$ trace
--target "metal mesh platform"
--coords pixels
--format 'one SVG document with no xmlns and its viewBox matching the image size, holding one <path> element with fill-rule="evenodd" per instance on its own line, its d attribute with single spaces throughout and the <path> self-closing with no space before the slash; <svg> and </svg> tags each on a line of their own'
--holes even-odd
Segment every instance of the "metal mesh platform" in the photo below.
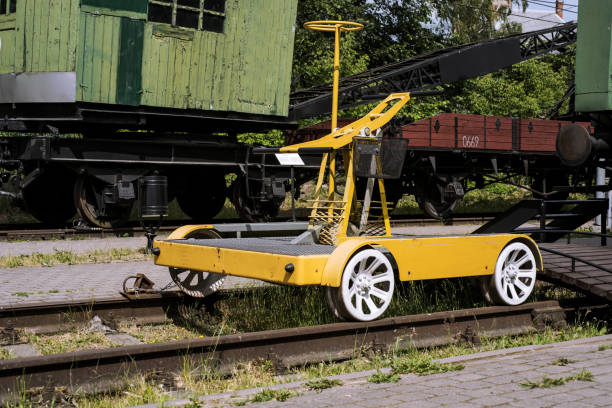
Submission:
<svg viewBox="0 0 612 408">
<path fill-rule="evenodd" d="M 290 244 L 293 237 L 267 237 L 265 238 L 236 238 L 214 239 L 201 239 L 173 240 L 167 241 L 176 243 L 228 249 L 292 256 L 319 255 L 331 254 L 335 248 L 334 246 L 313 244 L 303 245 Z"/>
</svg>

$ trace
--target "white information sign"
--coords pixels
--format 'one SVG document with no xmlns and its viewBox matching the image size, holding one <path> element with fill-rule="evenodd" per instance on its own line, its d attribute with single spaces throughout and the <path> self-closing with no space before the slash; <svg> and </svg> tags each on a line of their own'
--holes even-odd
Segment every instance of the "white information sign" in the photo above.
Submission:
<svg viewBox="0 0 612 408">
<path fill-rule="evenodd" d="M 284 166 L 302 166 L 305 164 L 299 155 L 300 154 L 294 153 L 276 153 L 275 155 L 277 158 L 280 164 Z"/>
</svg>

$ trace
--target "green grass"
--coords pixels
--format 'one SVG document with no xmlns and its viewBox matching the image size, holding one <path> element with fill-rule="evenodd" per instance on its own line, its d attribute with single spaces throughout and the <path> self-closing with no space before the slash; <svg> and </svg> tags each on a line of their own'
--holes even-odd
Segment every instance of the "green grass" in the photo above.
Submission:
<svg viewBox="0 0 612 408">
<path fill-rule="evenodd" d="M 464 365 L 445 364 L 441 364 L 435 361 L 430 356 L 418 356 L 415 358 L 411 358 L 405 359 L 399 358 L 392 362 L 391 366 L 392 370 L 392 373 L 399 374 L 416 374 L 420 376 L 442 373 L 450 371 L 459 371 L 464 369 Z"/>
<path fill-rule="evenodd" d="M 417 353 L 406 356 L 396 356 L 391 359 L 390 365 L 391 369 L 388 373 L 384 373 L 377 369 L 377 373 L 367 378 L 369 382 L 375 383 L 398 382 L 403 374 L 415 374 L 421 376 L 442 373 L 450 371 L 459 371 L 464 369 L 464 365 L 442 364 L 433 360 L 430 356 L 421 353 Z"/>
<path fill-rule="evenodd" d="M 290 398 L 298 395 L 299 394 L 284 389 L 276 390 L 266 389 L 259 392 L 252 397 L 251 398 L 236 402 L 232 404 L 238 406 L 243 406 L 249 403 L 258 403 L 270 401 L 274 399 L 283 402 Z"/>
<path fill-rule="evenodd" d="M 343 385 L 342 381 L 335 379 L 331 380 L 327 378 L 320 379 L 314 379 L 307 382 L 306 385 L 310 391 L 311 390 L 317 391 L 319 392 L 325 389 L 333 388 L 334 387 Z"/>
<path fill-rule="evenodd" d="M 401 379 L 400 375 L 395 373 L 392 371 L 388 373 L 382 373 L 379 368 L 376 373 L 371 376 L 367 378 L 368 382 L 377 384 L 384 383 L 393 383 L 397 382 Z"/>
<path fill-rule="evenodd" d="M 605 345 L 600 345 L 598 349 L 598 351 L 603 351 L 612 349 L 612 344 L 607 344 Z"/>
<path fill-rule="evenodd" d="M 569 359 L 565 357 L 560 357 L 562 358 L 558 358 L 554 363 L 553 361 L 553 365 L 561 366 L 565 366 L 572 363 L 574 363 L 577 361 Z"/>
<path fill-rule="evenodd" d="M 194 310 L 194 320 L 180 323 L 193 328 L 201 328 L 202 333 L 209 335 L 220 331 L 224 334 L 247 332 L 333 323 L 337 321 L 328 308 L 325 298 L 324 289 L 320 287 L 294 287 L 268 286 L 243 295 L 230 293 L 229 297 L 216 303 L 214 315 L 202 315 Z M 385 316 L 393 316 L 425 313 L 481 306 L 485 304 L 479 288 L 474 287 L 467 279 L 445 280 L 410 282 L 398 285 L 393 299 Z"/>
<path fill-rule="evenodd" d="M 539 381 L 533 381 L 529 380 L 519 383 L 523 387 L 531 389 L 538 388 L 549 388 L 563 385 L 571 381 L 593 381 L 593 376 L 591 372 L 587 369 L 583 369 L 578 373 L 574 375 L 563 377 L 552 378 L 545 376 Z"/>
<path fill-rule="evenodd" d="M 10 353 L 5 349 L 1 347 L 0 348 L 0 360 L 6 360 L 12 358 Z"/>
<path fill-rule="evenodd" d="M 106 263 L 121 261 L 139 261 L 151 259 L 151 256 L 147 254 L 145 248 L 135 249 L 113 248 L 108 250 L 95 250 L 84 253 L 75 253 L 71 251 L 60 250 L 56 250 L 52 253 L 39 253 L 25 254 L 14 256 L 4 256 L 0 257 L 0 268 L 14 268 L 28 266 L 38 266 L 49 267 L 57 265 L 70 265 L 83 264 Z"/>
</svg>

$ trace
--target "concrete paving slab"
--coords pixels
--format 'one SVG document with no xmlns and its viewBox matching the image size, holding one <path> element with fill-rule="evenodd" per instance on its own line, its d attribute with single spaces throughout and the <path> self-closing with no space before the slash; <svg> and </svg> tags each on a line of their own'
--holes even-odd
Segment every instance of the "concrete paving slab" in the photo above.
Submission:
<svg viewBox="0 0 612 408">
<path fill-rule="evenodd" d="M 49 267 L 0 268 L 0 310 L 32 303 L 67 302 L 73 301 L 88 302 L 105 299 L 113 299 L 119 297 L 123 282 L 128 277 L 142 272 L 155 283 L 154 289 L 161 289 L 172 283 L 167 267 L 158 266 L 149 261 L 141 262 L 121 262 L 101 264 L 68 265 Z M 228 277 L 221 288 L 227 289 L 261 285 L 263 282 L 235 277 Z"/>
<path fill-rule="evenodd" d="M 27 344 L 18 344 L 14 345 L 9 345 L 2 347 L 12 355 L 18 358 L 32 357 L 41 356 L 42 354 L 36 348 L 31 345 Z"/>
<path fill-rule="evenodd" d="M 110 333 L 105 335 L 110 341 L 120 346 L 126 346 L 130 345 L 143 344 L 143 342 L 136 338 L 126 333 Z"/>
<path fill-rule="evenodd" d="M 76 240 L 60 240 L 38 241 L 6 242 L 0 242 L 0 256 L 11 256 L 26 255 L 36 253 L 47 254 L 51 254 L 57 251 L 71 251 L 75 253 L 82 253 L 97 250 L 109 250 L 113 248 L 138 249 L 146 247 L 147 241 L 145 237 L 127 237 L 123 238 L 103 238 Z"/>
</svg>

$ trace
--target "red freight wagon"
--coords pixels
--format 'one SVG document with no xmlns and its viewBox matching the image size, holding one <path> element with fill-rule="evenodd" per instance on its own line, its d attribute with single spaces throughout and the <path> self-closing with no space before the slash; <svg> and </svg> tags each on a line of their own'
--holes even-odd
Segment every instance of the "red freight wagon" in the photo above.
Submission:
<svg viewBox="0 0 612 408">
<path fill-rule="evenodd" d="M 390 201 L 395 201 L 405 193 L 414 194 L 423 211 L 435 218 L 442 218 L 448 215 L 462 198 L 466 180 L 484 181 L 482 175 L 503 172 L 506 176 L 517 175 L 529 176 L 531 188 L 542 193 L 550 193 L 550 186 L 565 185 L 568 181 L 569 169 L 564 167 L 556 154 L 556 140 L 562 128 L 570 122 L 450 113 L 445 113 L 408 124 L 392 124 L 384 137 L 398 137 L 408 140 L 408 151 L 401 179 L 387 181 L 387 196 Z M 291 132 L 287 138 L 287 143 L 292 144 L 318 138 L 330 133 L 330 121 Z M 341 119 L 338 126 L 342 127 L 352 123 L 351 119 Z M 590 123 L 579 123 L 591 134 Z"/>
<path fill-rule="evenodd" d="M 514 151 L 554 153 L 556 149 L 556 139 L 562 127 L 570 122 L 551 120 L 513 118 L 497 116 L 487 116 L 467 114 L 443 113 L 432 117 L 401 126 L 401 137 L 409 139 L 408 149 L 454 150 L 458 149 L 464 150 L 510 152 Z M 326 121 L 290 133 L 286 142 L 289 144 L 316 139 L 330 133 L 330 122 Z M 338 126 L 343 128 L 354 120 L 348 119 L 339 119 Z M 590 123 L 586 122 L 578 123 L 583 126 L 591 133 Z"/>
<path fill-rule="evenodd" d="M 401 137 L 408 139 L 408 148 L 422 150 L 423 148 L 435 150 L 444 149 L 477 150 L 509 152 L 513 151 L 528 152 L 543 152 L 554 153 L 556 149 L 556 139 L 562 128 L 567 122 L 551 120 L 527 119 L 448 113 L 445 113 L 402 126 Z M 590 123 L 584 122 L 579 124 L 591 132 Z"/>
</svg>

